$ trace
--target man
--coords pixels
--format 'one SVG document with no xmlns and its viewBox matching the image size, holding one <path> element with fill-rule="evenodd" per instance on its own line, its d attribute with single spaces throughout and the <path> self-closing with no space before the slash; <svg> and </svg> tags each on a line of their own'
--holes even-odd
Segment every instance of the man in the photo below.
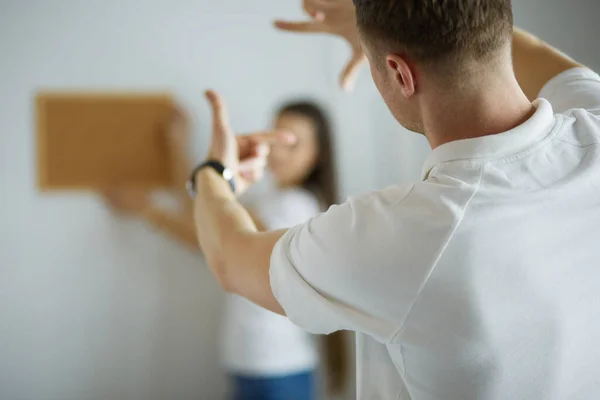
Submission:
<svg viewBox="0 0 600 400">
<path fill-rule="evenodd" d="M 362 58 L 358 37 L 369 61 L 373 80 L 399 123 L 426 136 L 433 150 L 425 164 L 421 181 L 354 198 L 303 225 L 284 231 L 259 234 L 231 190 L 241 191 L 260 174 L 265 140 L 293 140 L 284 134 L 243 136 L 237 142 L 228 124 L 222 102 L 216 93 L 208 93 L 214 112 L 214 131 L 208 166 L 198 168 L 193 175 L 198 236 L 212 270 L 223 287 L 273 311 L 285 314 L 296 324 L 316 334 L 348 329 L 357 332 L 358 398 L 367 399 L 594 399 L 600 390 L 600 350 L 595 343 L 600 336 L 600 271 L 596 248 L 600 238 L 600 77 L 522 31 L 514 30 L 510 0 L 458 1 L 354 0 L 305 0 L 305 8 L 314 20 L 299 24 L 279 23 L 280 28 L 341 35 L 349 41 L 355 53 L 344 77 L 351 78 Z M 359 31 L 352 29 L 355 14 Z M 238 177 L 229 181 L 229 170 Z"/>
</svg>

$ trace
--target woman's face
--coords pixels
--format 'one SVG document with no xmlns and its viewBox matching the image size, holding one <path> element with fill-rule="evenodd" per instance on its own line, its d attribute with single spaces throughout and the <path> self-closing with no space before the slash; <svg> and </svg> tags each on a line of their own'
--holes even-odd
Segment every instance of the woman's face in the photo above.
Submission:
<svg viewBox="0 0 600 400">
<path fill-rule="evenodd" d="M 279 186 L 284 187 L 297 186 L 302 184 L 314 168 L 318 158 L 318 143 L 316 131 L 314 124 L 310 119 L 300 114 L 285 112 L 278 116 L 275 122 L 275 128 L 279 130 L 286 130 L 295 134 L 297 139 L 294 145 L 288 145 L 276 144 L 272 146 L 268 161 L 269 168 L 273 174 Z"/>
</svg>

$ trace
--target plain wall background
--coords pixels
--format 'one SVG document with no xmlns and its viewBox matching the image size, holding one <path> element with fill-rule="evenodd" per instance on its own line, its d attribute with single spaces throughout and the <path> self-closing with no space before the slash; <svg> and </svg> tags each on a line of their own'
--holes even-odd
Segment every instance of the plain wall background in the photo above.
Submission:
<svg viewBox="0 0 600 400">
<path fill-rule="evenodd" d="M 148 230 L 142 222 L 112 217 L 95 194 L 60 193 L 41 196 L 35 191 L 35 156 L 33 100 L 36 90 L 69 88 L 170 90 L 193 115 L 196 133 L 192 152 L 199 157 L 205 152 L 210 121 L 209 111 L 201 93 L 209 86 L 220 90 L 228 101 L 233 125 L 241 133 L 263 128 L 270 123 L 272 111 L 280 101 L 296 95 L 310 95 L 327 105 L 336 122 L 341 188 L 344 196 L 416 178 L 428 149 L 424 139 L 399 129 L 382 103 L 365 70 L 353 96 L 337 89 L 337 76 L 347 56 L 347 48 L 335 39 L 278 34 L 270 25 L 273 17 L 301 17 L 300 0 L 86 0 L 0 0 L 0 305 L 0 399 L 56 400 L 121 399 L 216 399 L 225 397 L 226 382 L 218 365 L 218 338 L 223 296 L 199 256 Z M 596 0 L 566 2 L 562 0 L 515 0 L 516 23 L 529 29 L 595 69 L 600 69 L 598 46 L 600 5 Z"/>
</svg>

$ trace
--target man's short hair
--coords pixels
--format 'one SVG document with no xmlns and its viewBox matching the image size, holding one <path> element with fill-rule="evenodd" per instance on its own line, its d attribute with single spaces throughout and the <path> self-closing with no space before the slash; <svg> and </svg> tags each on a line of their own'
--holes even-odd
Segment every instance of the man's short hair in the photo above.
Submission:
<svg viewBox="0 0 600 400">
<path fill-rule="evenodd" d="M 358 26 L 362 36 L 368 45 L 387 53 L 392 52 L 404 54 L 414 61 L 428 64 L 432 66 L 441 65 L 460 67 L 462 63 L 470 61 L 481 61 L 492 56 L 510 40 L 513 27 L 513 18 L 511 0 L 354 0 Z"/>
</svg>

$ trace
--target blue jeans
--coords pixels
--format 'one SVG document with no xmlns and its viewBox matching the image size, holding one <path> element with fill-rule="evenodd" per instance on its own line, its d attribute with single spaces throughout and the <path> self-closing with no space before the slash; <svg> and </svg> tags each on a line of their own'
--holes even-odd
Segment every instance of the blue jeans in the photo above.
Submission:
<svg viewBox="0 0 600 400">
<path fill-rule="evenodd" d="M 233 375 L 234 391 L 233 400 L 313 400 L 316 398 L 315 391 L 315 378 L 313 370 L 305 373 L 272 377 L 250 377 L 237 375 Z"/>
</svg>

